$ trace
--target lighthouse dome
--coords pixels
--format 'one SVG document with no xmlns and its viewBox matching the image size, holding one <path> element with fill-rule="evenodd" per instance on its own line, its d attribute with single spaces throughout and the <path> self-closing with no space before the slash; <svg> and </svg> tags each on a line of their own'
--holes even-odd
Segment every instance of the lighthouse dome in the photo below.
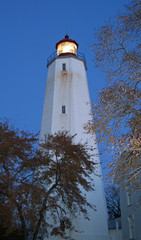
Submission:
<svg viewBox="0 0 141 240">
<path fill-rule="evenodd" d="M 56 44 L 57 54 L 58 56 L 71 55 L 76 55 L 77 57 L 77 52 L 78 46 L 79 46 L 77 42 L 71 39 L 70 39 L 68 35 L 66 35 L 64 36 L 66 37 L 57 43 Z"/>
</svg>

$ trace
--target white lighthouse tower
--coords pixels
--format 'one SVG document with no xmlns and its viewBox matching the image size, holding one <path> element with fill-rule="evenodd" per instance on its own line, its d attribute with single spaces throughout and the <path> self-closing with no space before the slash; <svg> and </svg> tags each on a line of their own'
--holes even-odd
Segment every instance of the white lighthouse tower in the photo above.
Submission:
<svg viewBox="0 0 141 240">
<path fill-rule="evenodd" d="M 75 240 L 108 240 L 107 216 L 106 212 L 103 185 L 102 178 L 97 175 L 101 175 L 101 171 L 99 159 L 97 146 L 95 136 L 90 133 L 86 133 L 84 129 L 84 125 L 91 119 L 90 111 L 91 109 L 89 93 L 87 82 L 86 71 L 86 64 L 84 56 L 77 53 L 78 45 L 74 40 L 69 39 L 67 34 L 64 39 L 58 42 L 56 45 L 57 52 L 49 57 L 47 66 L 48 68 L 48 72 L 46 89 L 44 103 L 42 119 L 40 137 L 40 141 L 44 141 L 45 138 L 48 134 L 52 134 L 60 130 L 67 130 L 72 135 L 77 134 L 74 141 L 85 143 L 87 140 L 88 144 L 94 148 L 93 153 L 95 157 L 95 161 L 99 164 L 97 171 L 98 174 L 94 174 L 93 178 L 95 186 L 95 191 L 93 192 L 87 193 L 87 198 L 89 202 L 95 204 L 96 208 L 95 213 L 91 208 L 89 211 L 90 222 L 82 217 L 81 215 L 74 223 L 79 232 L 71 234 Z M 49 239 L 61 239 L 52 237 L 54 238 Z"/>
</svg>

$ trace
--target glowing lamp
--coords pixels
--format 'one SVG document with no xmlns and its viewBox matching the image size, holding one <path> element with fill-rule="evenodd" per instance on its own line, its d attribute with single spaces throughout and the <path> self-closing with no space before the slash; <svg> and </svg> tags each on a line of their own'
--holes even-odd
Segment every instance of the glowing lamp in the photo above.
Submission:
<svg viewBox="0 0 141 240">
<path fill-rule="evenodd" d="M 67 35 L 64 37 L 66 38 L 60 41 L 56 44 L 57 54 L 58 56 L 71 55 L 76 55 L 77 57 L 77 53 L 78 45 L 74 40 L 69 39 L 69 36 Z"/>
</svg>

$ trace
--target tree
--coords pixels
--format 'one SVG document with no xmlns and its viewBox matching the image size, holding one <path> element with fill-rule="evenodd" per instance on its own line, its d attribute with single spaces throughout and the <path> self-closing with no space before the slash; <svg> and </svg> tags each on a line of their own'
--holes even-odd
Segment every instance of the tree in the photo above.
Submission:
<svg viewBox="0 0 141 240">
<path fill-rule="evenodd" d="M 93 121 L 88 123 L 85 127 L 88 131 L 93 130 L 97 133 L 99 143 L 100 142 L 105 141 L 108 148 L 113 149 L 114 160 L 109 165 L 111 172 L 111 176 L 115 175 L 117 168 L 121 170 L 120 172 L 124 183 L 138 181 L 141 171 L 140 155 L 141 145 L 141 139 L 140 122 L 141 118 L 140 105 L 140 99 L 141 93 L 140 89 L 141 73 L 141 46 L 140 42 L 141 24 L 141 0 L 132 0 L 126 7 L 124 12 L 119 15 L 107 24 L 96 31 L 93 45 L 91 48 L 94 55 L 94 60 L 97 67 L 104 71 L 107 78 L 107 87 L 100 91 L 98 97 L 98 102 L 93 104 L 92 111 Z M 122 157 L 124 152 L 124 158 Z"/>
<path fill-rule="evenodd" d="M 33 214 L 31 201 L 32 197 L 31 192 L 33 189 L 32 183 L 35 164 L 34 157 L 35 159 L 36 153 L 35 145 L 37 142 L 37 137 L 34 133 L 29 133 L 15 129 L 8 121 L 0 122 L 0 219 L 2 228 L 6 230 L 4 235 L 9 235 L 20 229 L 20 235 L 22 232 L 22 239 L 27 239 L 27 224 L 26 220 L 32 218 Z"/>
<path fill-rule="evenodd" d="M 10 239 L 15 240 L 22 240 L 23 238 L 21 232 L 20 233 L 19 229 L 12 229 L 14 230 L 9 233 L 8 234 L 7 229 L 0 225 L 0 239 L 5 240 L 12 240 Z"/>
<path fill-rule="evenodd" d="M 120 203 L 120 198 L 119 187 L 118 189 L 117 185 L 113 184 L 111 185 L 107 185 L 105 189 L 106 199 L 108 213 L 109 219 L 113 219 L 117 218 L 121 216 Z"/>
<path fill-rule="evenodd" d="M 41 169 L 38 170 L 36 174 L 36 178 L 39 185 L 43 187 L 45 191 L 44 201 L 40 209 L 40 213 L 37 212 L 37 216 L 38 220 L 34 234 L 34 238 L 35 240 L 40 226 L 44 224 L 48 226 L 48 233 L 55 236 L 59 235 L 65 239 L 71 239 L 71 236 L 67 236 L 67 231 L 74 229 L 74 227 L 71 220 L 78 216 L 79 213 L 82 213 L 86 219 L 89 219 L 87 210 L 89 207 L 95 209 L 94 205 L 90 204 L 82 192 L 82 188 L 86 191 L 94 191 L 94 186 L 92 182 L 91 175 L 93 172 L 96 165 L 91 157 L 88 153 L 87 144 L 83 145 L 80 143 L 74 143 L 74 136 L 70 136 L 65 130 L 64 132 L 58 132 L 53 135 L 49 135 L 45 143 L 40 145 L 40 156 L 43 160 Z M 50 221 L 51 218 L 55 226 L 53 227 Z"/>
<path fill-rule="evenodd" d="M 87 145 L 75 144 L 73 140 L 75 136 L 71 136 L 66 132 L 59 132 L 53 135 L 50 135 L 43 144 L 41 144 L 39 149 L 37 149 L 37 135 L 16 129 L 10 126 L 9 122 L 0 122 L 0 218 L 2 227 L 6 231 L 6 235 L 9 235 L 18 230 L 24 240 L 28 238 L 35 240 L 40 238 L 43 236 L 58 235 L 65 239 L 72 239 L 68 236 L 69 230 L 73 230 L 72 218 L 75 218 L 79 213 L 83 214 L 85 218 L 89 219 L 87 210 L 89 207 L 95 209 L 94 205 L 88 202 L 85 196 L 82 192 L 82 188 L 86 191 L 93 191 L 94 187 L 90 177 L 94 170 L 95 164 L 93 160 L 88 152 Z"/>
</svg>

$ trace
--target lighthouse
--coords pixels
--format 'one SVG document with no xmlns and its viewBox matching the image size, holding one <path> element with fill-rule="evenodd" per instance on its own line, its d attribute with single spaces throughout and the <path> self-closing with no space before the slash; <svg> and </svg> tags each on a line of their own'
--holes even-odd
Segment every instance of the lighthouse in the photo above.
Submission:
<svg viewBox="0 0 141 240">
<path fill-rule="evenodd" d="M 74 220 L 74 224 L 79 232 L 72 232 L 71 235 L 75 240 L 109 240 L 108 234 L 107 219 L 106 208 L 101 170 L 95 134 L 85 132 L 84 125 L 90 120 L 92 120 L 92 116 L 90 115 L 91 107 L 86 72 L 87 68 L 85 58 L 83 54 L 78 53 L 78 43 L 70 38 L 67 34 L 64 38 L 56 44 L 56 51 L 48 58 L 47 63 L 48 72 L 47 77 L 47 82 L 46 86 L 42 118 L 40 136 L 40 141 L 44 141 L 45 137 L 56 132 L 66 130 L 72 135 L 76 134 L 75 141 L 83 143 L 87 142 L 89 146 L 93 148 L 94 161 L 97 162 L 97 173 L 92 176 L 95 186 L 95 191 L 86 193 L 87 200 L 96 206 L 96 211 L 89 209 L 89 221 L 85 219 L 81 215 L 76 219 Z M 60 240 L 60 238 L 51 237 L 50 240 L 57 239 L 55 240 Z"/>
</svg>

